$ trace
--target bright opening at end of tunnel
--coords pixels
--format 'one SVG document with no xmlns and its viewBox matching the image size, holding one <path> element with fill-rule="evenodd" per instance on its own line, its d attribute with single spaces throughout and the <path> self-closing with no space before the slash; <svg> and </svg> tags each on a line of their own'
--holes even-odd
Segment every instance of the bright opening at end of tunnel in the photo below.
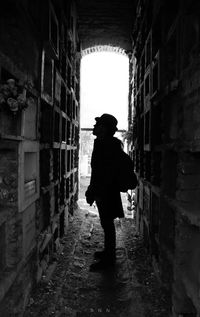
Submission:
<svg viewBox="0 0 200 317">
<path fill-rule="evenodd" d="M 127 130 L 128 124 L 128 96 L 129 64 L 129 60 L 127 56 L 122 54 L 111 52 L 94 52 L 82 57 L 81 64 L 81 116 L 80 120 L 81 128 L 92 128 L 95 122 L 94 118 L 100 116 L 104 113 L 109 113 L 115 116 L 118 121 L 118 129 Z"/>
<path fill-rule="evenodd" d="M 92 130 L 95 123 L 95 117 L 99 117 L 104 113 L 108 113 L 114 115 L 118 121 L 118 130 L 127 130 L 128 126 L 128 100 L 129 78 L 129 60 L 127 56 L 118 52 L 105 51 L 88 53 L 82 57 L 81 64 L 80 102 L 81 106 L 80 121 L 81 130 L 80 147 L 80 174 L 81 178 L 80 183 L 81 187 L 79 198 L 81 199 L 85 199 L 85 190 L 89 184 L 91 173 L 91 159 L 93 147 L 94 137 Z M 123 138 L 121 131 L 115 134 L 116 137 L 122 140 Z"/>
</svg>

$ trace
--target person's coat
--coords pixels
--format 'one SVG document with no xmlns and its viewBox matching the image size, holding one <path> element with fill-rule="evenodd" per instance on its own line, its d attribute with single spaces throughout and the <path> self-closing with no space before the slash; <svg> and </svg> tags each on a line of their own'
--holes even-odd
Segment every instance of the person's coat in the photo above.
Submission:
<svg viewBox="0 0 200 317">
<path fill-rule="evenodd" d="M 119 217 L 124 217 L 124 214 L 119 187 L 117 180 L 118 167 L 120 154 L 122 150 L 122 144 L 120 140 L 114 137 L 103 139 L 99 139 L 97 138 L 94 142 L 94 146 L 92 154 L 91 165 L 91 178 L 90 185 L 88 190 L 93 196 L 97 204 L 100 213 L 100 217 L 104 217 L 113 219 Z"/>
</svg>

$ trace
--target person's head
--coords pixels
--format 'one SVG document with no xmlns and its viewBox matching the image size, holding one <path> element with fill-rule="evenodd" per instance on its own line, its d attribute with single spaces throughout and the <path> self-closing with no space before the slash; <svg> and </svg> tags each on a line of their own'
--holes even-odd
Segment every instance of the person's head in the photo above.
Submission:
<svg viewBox="0 0 200 317">
<path fill-rule="evenodd" d="M 118 123 L 117 119 L 113 116 L 109 114 L 106 113 L 101 116 L 102 117 L 97 117 L 95 118 L 96 122 L 95 126 L 94 124 L 93 134 L 100 138 L 109 137 L 109 136 L 113 136 L 118 129 L 117 128 L 117 123 Z"/>
</svg>

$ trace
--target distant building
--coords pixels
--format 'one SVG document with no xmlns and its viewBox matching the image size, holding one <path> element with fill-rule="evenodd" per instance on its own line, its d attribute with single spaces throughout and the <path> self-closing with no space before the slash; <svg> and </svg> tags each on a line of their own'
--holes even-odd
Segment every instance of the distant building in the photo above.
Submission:
<svg viewBox="0 0 200 317">
<path fill-rule="evenodd" d="M 81 140 L 80 145 L 80 175 L 85 177 L 89 177 L 91 174 L 91 166 L 90 168 L 91 156 L 93 147 L 93 143 L 95 138 L 92 133 L 92 130 L 81 130 L 80 139 Z"/>
</svg>

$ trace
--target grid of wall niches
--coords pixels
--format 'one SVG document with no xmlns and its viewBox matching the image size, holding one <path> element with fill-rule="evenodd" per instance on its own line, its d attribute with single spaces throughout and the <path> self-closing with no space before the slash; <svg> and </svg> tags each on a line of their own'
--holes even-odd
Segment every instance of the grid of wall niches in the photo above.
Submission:
<svg viewBox="0 0 200 317">
<path fill-rule="evenodd" d="M 145 42 L 142 50 L 141 55 L 136 66 L 134 77 L 134 100 L 137 118 L 142 116 L 144 123 L 142 127 L 139 123 L 140 128 L 144 129 L 143 133 L 144 139 L 142 141 L 145 152 L 151 150 L 151 141 L 150 137 L 152 124 L 151 122 L 152 118 L 151 110 L 154 98 L 159 94 L 160 88 L 160 53 L 158 49 L 157 50 L 153 49 L 152 44 L 153 43 L 152 38 L 153 34 L 152 29 L 148 35 Z"/>
<path fill-rule="evenodd" d="M 53 223 L 59 218 L 59 222 L 58 227 L 62 228 L 61 232 L 64 232 L 64 222 L 67 216 L 63 213 L 67 208 L 71 211 L 70 202 L 73 201 L 77 191 L 78 175 L 79 125 L 79 103 L 80 61 L 77 52 L 80 48 L 79 40 L 76 29 L 76 16 L 73 6 L 68 1 L 61 9 L 59 3 L 49 1 L 49 17 L 45 17 L 46 29 L 45 43 L 42 51 L 41 80 L 40 126 L 40 172 L 41 202 L 42 206 L 46 206 L 46 197 L 49 197 L 50 201 L 48 208 L 48 220 L 44 215 L 45 224 Z M 42 213 L 46 212 L 44 207 Z"/>
<path fill-rule="evenodd" d="M 40 177 L 41 193 L 45 193 L 51 189 L 52 187 L 59 186 L 60 192 L 59 198 L 60 200 L 61 206 L 68 203 L 69 198 L 74 194 L 77 188 L 77 184 L 78 178 L 74 176 L 78 170 L 78 150 L 77 146 L 73 145 L 69 145 L 65 142 L 62 142 L 58 145 L 57 143 L 53 143 L 53 145 L 48 147 L 46 143 L 43 146 L 41 143 L 40 156 Z M 79 127 L 75 127 L 75 131 Z"/>
<path fill-rule="evenodd" d="M 150 150 L 153 144 L 154 149 L 162 143 L 162 140 L 158 137 L 148 138 L 148 135 L 154 127 L 155 121 L 154 116 L 162 118 L 162 114 L 158 114 L 159 110 L 155 110 L 155 107 L 159 107 L 162 111 L 162 99 L 167 95 L 168 95 L 178 87 L 179 68 L 178 57 L 178 40 L 179 20 L 176 16 L 176 10 L 170 20 L 162 20 L 162 16 L 161 12 L 154 17 L 152 25 L 147 36 L 140 41 L 136 41 L 138 46 L 137 49 L 138 54 L 134 77 L 134 102 L 136 109 L 136 116 L 144 116 L 144 150 Z M 161 124 L 158 125 L 156 134 L 162 136 Z M 164 32 L 160 32 L 163 28 Z M 142 23 L 140 27 L 142 30 Z M 138 37 L 140 36 L 138 32 Z M 153 133 L 155 137 L 154 130 Z"/>
</svg>

